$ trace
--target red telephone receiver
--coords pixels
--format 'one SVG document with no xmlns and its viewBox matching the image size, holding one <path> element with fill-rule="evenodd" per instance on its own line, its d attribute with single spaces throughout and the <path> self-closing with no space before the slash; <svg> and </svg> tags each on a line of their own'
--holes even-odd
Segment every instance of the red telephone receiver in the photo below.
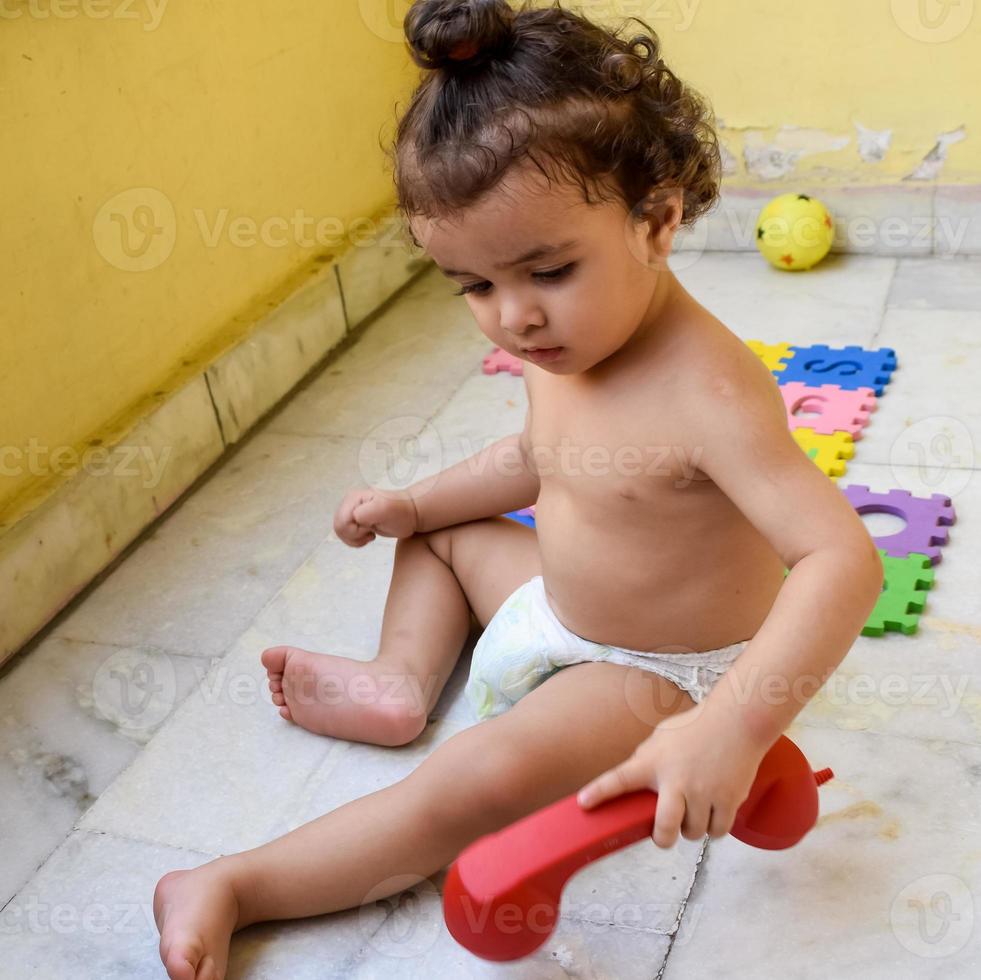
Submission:
<svg viewBox="0 0 981 980">
<path fill-rule="evenodd" d="M 586 864 L 652 834 L 658 794 L 642 789 L 609 800 L 590 810 L 582 810 L 574 793 L 498 831 L 480 838 L 462 851 L 449 870 L 443 893 L 444 918 L 449 931 L 458 942 L 473 953 L 488 960 L 508 961 L 530 954 L 545 942 L 557 923 L 562 889 L 572 874 Z M 738 810 L 730 833 L 743 842 L 762 849 L 785 849 L 797 843 L 815 824 L 818 813 L 817 787 L 834 777 L 830 769 L 813 772 L 797 745 L 782 734 L 763 758 L 749 795 Z"/>
</svg>

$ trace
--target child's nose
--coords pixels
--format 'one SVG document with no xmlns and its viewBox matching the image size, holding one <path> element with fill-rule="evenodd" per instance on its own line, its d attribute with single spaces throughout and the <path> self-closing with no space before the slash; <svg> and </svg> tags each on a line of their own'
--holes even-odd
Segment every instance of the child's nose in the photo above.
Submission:
<svg viewBox="0 0 981 980">
<path fill-rule="evenodd" d="M 532 300 L 519 298 L 511 300 L 502 301 L 500 309 L 500 321 L 501 329 L 518 339 L 544 325 L 545 321 L 544 314 L 539 305 Z"/>
</svg>

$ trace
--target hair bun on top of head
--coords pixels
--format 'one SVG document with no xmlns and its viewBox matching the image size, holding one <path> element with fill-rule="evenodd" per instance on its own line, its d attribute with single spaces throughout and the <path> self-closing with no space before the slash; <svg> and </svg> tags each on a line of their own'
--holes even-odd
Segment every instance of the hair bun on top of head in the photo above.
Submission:
<svg viewBox="0 0 981 980">
<path fill-rule="evenodd" d="M 428 69 L 452 69 L 464 66 L 473 67 L 506 53 L 514 39 L 513 23 L 514 12 L 505 0 L 416 0 L 406 15 L 404 29 L 413 59 L 418 66 Z"/>
</svg>

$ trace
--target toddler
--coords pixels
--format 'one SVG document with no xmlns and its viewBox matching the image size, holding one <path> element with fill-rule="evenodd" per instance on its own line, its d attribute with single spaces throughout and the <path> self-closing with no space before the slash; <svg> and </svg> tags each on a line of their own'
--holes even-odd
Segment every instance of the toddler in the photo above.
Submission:
<svg viewBox="0 0 981 980">
<path fill-rule="evenodd" d="M 607 30 L 556 4 L 512 8 L 503 0 L 418 0 L 404 24 L 411 54 L 426 74 L 398 126 L 393 155 L 398 202 L 413 237 L 457 286 L 487 340 L 523 360 L 528 407 L 524 429 L 437 475 L 401 491 L 351 489 L 335 511 L 334 530 L 352 548 L 384 535 L 398 539 L 377 657 L 369 662 L 282 646 L 262 652 L 272 694 L 282 716 L 314 733 L 389 746 L 408 744 L 422 732 L 474 624 L 482 629 L 464 694 L 477 722 L 444 741 L 404 780 L 341 807 L 265 845 L 162 877 L 153 896 L 162 959 L 173 980 L 221 980 L 233 931 L 256 921 L 318 915 L 386 897 L 441 871 L 472 841 L 578 790 L 584 808 L 644 786 L 660 794 L 652 837 L 658 846 L 728 833 L 767 750 L 846 655 L 882 590 L 882 567 L 871 538 L 847 499 L 795 444 L 774 378 L 755 354 L 681 286 L 666 264 L 675 234 L 718 200 L 719 150 L 706 103 L 663 64 L 656 34 Z M 535 530 L 500 515 L 537 503 Z"/>
</svg>

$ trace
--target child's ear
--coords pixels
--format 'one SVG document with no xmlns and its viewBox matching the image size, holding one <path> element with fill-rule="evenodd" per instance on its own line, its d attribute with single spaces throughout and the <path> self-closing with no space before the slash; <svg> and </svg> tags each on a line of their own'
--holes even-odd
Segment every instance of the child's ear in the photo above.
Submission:
<svg viewBox="0 0 981 980">
<path fill-rule="evenodd" d="M 644 200 L 640 215 L 647 224 L 648 266 L 663 266 L 671 252 L 674 238 L 683 217 L 683 188 L 668 188 L 662 186 L 651 191 Z"/>
</svg>

